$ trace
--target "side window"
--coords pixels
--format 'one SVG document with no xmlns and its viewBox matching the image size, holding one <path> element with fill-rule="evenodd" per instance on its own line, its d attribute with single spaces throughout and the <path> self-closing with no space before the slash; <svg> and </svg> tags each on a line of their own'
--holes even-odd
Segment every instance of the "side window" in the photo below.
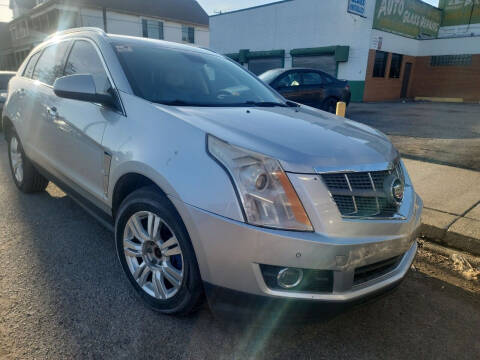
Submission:
<svg viewBox="0 0 480 360">
<path fill-rule="evenodd" d="M 323 83 L 321 75 L 318 73 L 310 72 L 308 73 L 304 73 L 303 76 L 303 84 L 301 85 L 320 85 Z"/>
<path fill-rule="evenodd" d="M 276 86 L 279 87 L 292 87 L 299 86 L 301 83 L 301 73 L 292 72 L 284 76 L 279 80 L 278 81 Z"/>
<path fill-rule="evenodd" d="M 335 79 L 328 75 L 324 74 L 323 75 L 323 79 L 324 83 L 329 84 L 331 84 L 335 82 Z"/>
<path fill-rule="evenodd" d="M 33 74 L 34 68 L 41 53 L 42 52 L 38 52 L 36 53 L 30 57 L 28 64 L 24 71 L 23 76 L 28 78 L 32 78 Z"/>
<path fill-rule="evenodd" d="M 108 91 L 111 87 L 108 77 L 98 53 L 92 44 L 84 40 L 77 40 L 74 44 L 67 61 L 64 75 L 66 76 L 78 74 L 89 74 L 93 76 L 97 92 L 104 93 Z"/>
<path fill-rule="evenodd" d="M 69 42 L 61 42 L 61 43 L 47 47 L 43 52 L 40 57 L 35 67 L 33 74 L 32 79 L 38 80 L 48 85 L 53 85 L 54 81 L 59 77 L 62 76 L 64 61 L 66 55 L 66 51 L 69 45 Z"/>
</svg>

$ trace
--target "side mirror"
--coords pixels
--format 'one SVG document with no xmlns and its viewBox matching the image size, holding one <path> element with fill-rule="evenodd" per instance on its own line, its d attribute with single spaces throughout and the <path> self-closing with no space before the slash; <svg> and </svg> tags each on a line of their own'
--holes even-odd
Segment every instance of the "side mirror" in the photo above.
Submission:
<svg viewBox="0 0 480 360">
<path fill-rule="evenodd" d="M 95 83 L 92 75 L 86 74 L 78 74 L 58 78 L 55 82 L 53 88 L 55 94 L 60 97 L 65 98 L 89 102 L 98 103 L 110 106 L 115 106 L 115 99 L 113 95 L 106 93 L 97 93 Z"/>
</svg>

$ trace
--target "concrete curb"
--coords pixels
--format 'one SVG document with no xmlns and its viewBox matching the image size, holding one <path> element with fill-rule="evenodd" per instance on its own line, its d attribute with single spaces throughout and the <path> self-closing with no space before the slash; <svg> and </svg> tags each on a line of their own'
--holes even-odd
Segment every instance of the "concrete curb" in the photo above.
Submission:
<svg viewBox="0 0 480 360">
<path fill-rule="evenodd" d="M 466 227 L 468 232 L 468 223 L 475 220 L 472 220 L 460 217 L 451 224 L 447 228 L 440 226 L 426 223 L 422 223 L 420 230 L 420 235 L 428 241 L 459 250 L 478 256 L 480 256 L 480 238 L 471 234 L 466 233 L 464 226 L 458 226 L 457 221 L 461 224 L 465 221 L 467 223 Z M 476 227 L 480 226 L 477 221 L 475 221 Z"/>
</svg>

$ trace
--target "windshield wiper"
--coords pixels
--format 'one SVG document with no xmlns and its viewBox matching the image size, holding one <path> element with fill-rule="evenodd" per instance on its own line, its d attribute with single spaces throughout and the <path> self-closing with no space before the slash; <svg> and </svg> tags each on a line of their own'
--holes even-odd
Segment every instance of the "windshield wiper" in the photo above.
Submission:
<svg viewBox="0 0 480 360">
<path fill-rule="evenodd" d="M 276 107 L 274 106 L 283 107 L 287 107 L 287 104 L 278 102 L 260 101 L 262 102 L 251 101 L 247 101 L 243 104 L 246 105 L 248 105 L 262 107 Z"/>
<path fill-rule="evenodd" d="M 301 106 L 301 105 L 292 101 L 287 100 L 285 104 L 290 107 L 294 107 L 297 108 Z"/>
<path fill-rule="evenodd" d="M 155 101 L 156 103 L 164 105 L 173 106 L 202 106 L 199 104 L 197 104 L 189 102 L 183 100 L 175 99 L 177 100 L 161 101 Z"/>
</svg>

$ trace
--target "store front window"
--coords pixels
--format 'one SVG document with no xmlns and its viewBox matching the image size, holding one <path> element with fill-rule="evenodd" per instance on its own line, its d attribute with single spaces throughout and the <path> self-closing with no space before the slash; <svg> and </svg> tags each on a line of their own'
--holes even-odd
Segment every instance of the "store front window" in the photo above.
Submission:
<svg viewBox="0 0 480 360">
<path fill-rule="evenodd" d="M 373 73 L 373 77 L 385 77 L 386 68 L 388 56 L 388 53 L 383 51 L 379 51 L 377 50 L 375 55 L 375 59 Z"/>
</svg>

